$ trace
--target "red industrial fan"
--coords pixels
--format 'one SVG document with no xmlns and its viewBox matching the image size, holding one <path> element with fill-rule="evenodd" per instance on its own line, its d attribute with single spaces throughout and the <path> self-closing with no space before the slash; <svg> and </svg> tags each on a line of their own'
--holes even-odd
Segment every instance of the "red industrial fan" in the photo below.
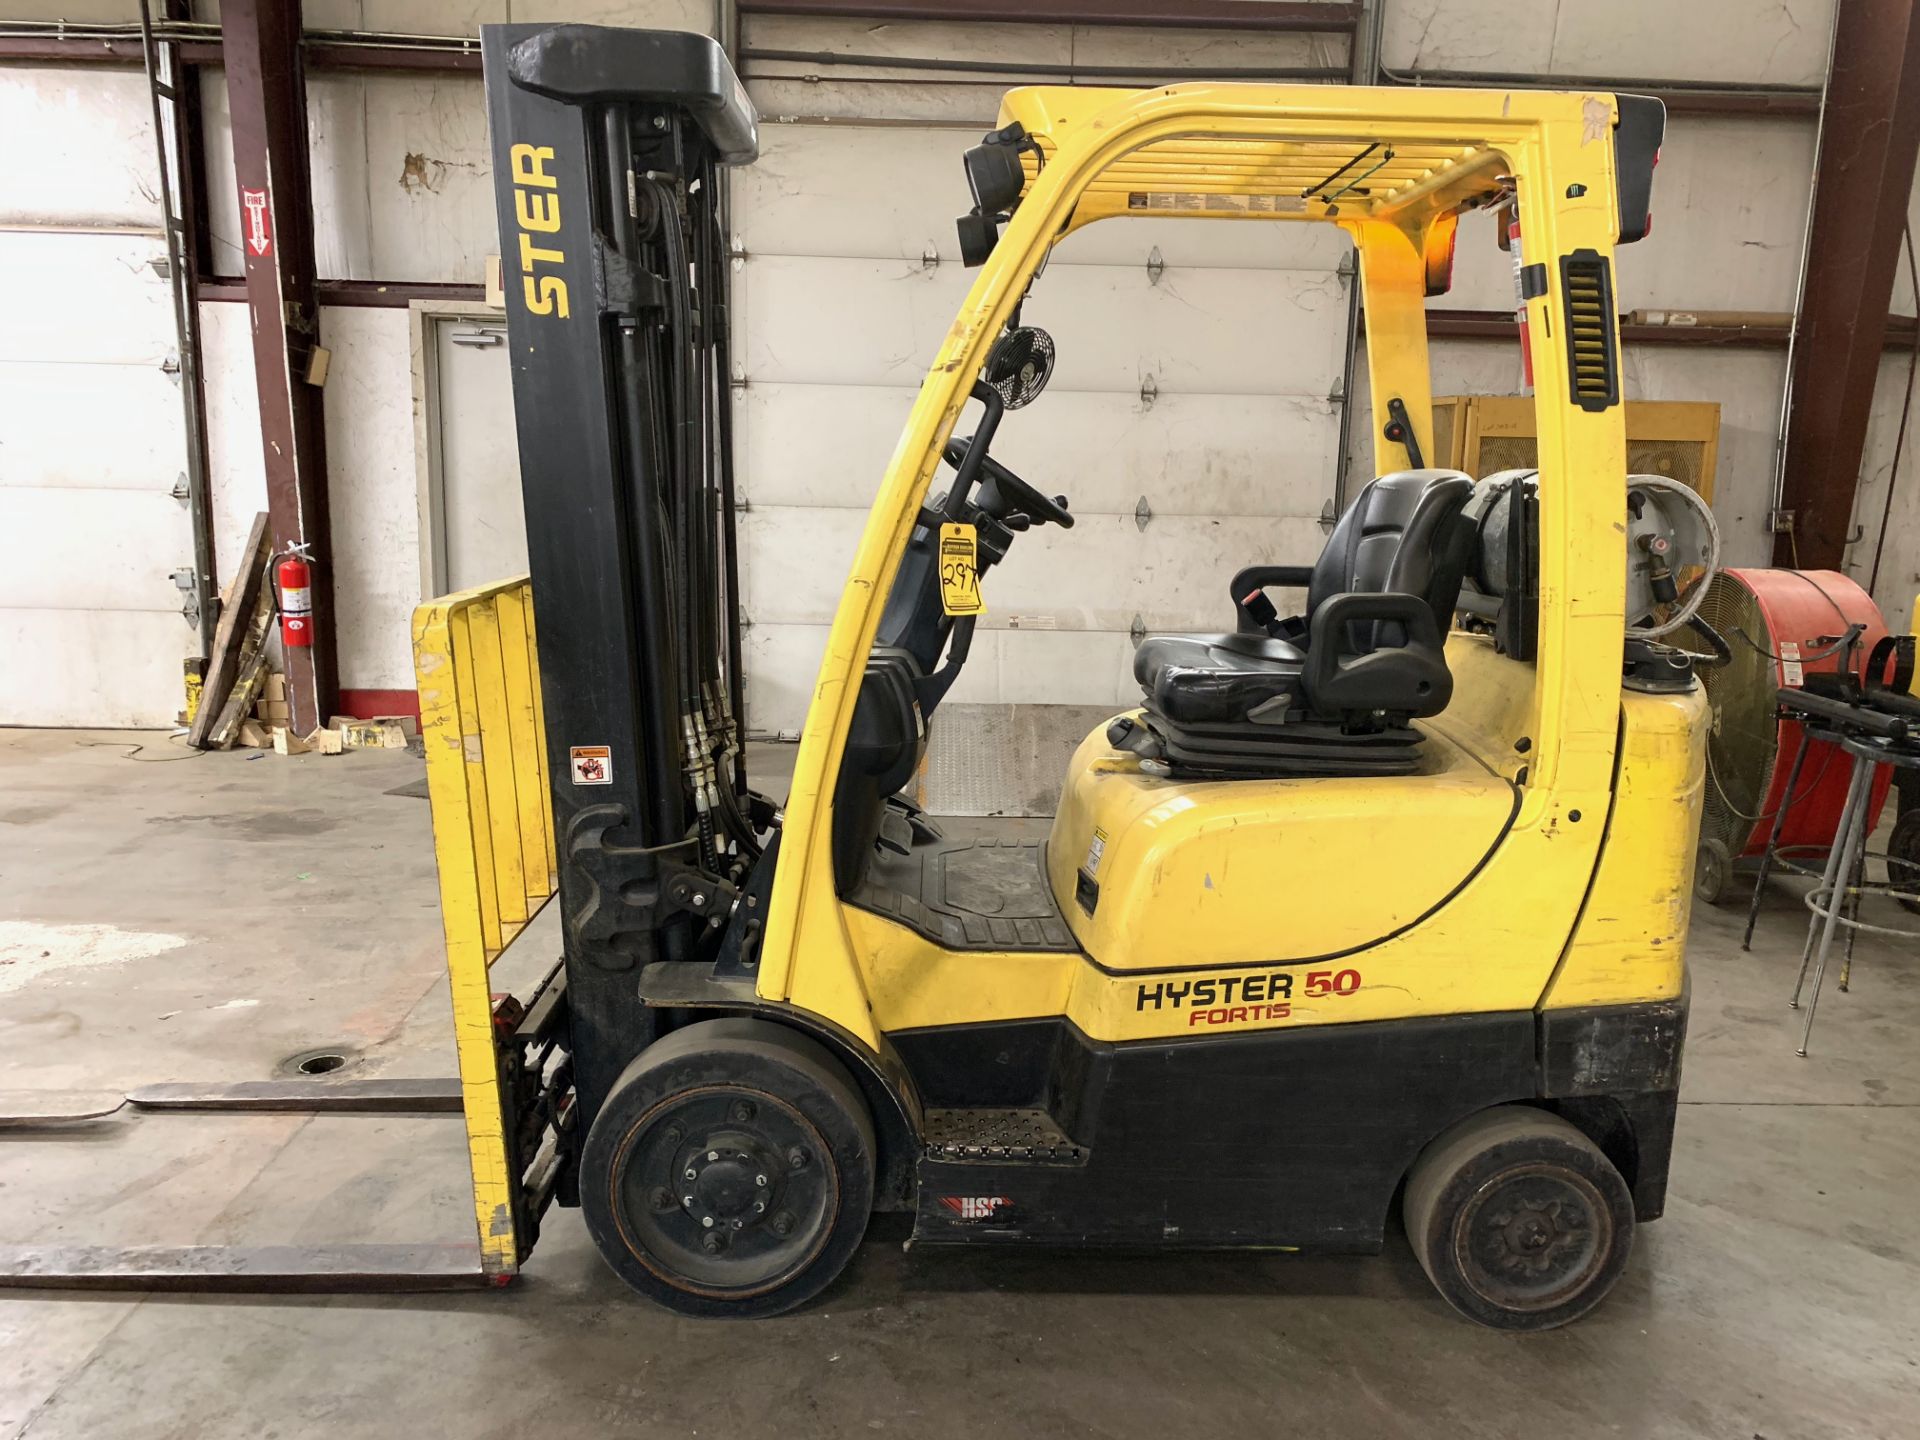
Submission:
<svg viewBox="0 0 1920 1440">
<path fill-rule="evenodd" d="M 1848 663 L 1858 678 L 1872 647 L 1889 632 L 1871 597 L 1848 576 L 1832 570 L 1726 569 L 1712 576 L 1699 616 L 1730 645 L 1731 663 L 1701 671 L 1711 709 L 1705 798 L 1694 887 L 1699 899 L 1715 904 L 1727 894 L 1737 860 L 1763 852 L 1774 817 L 1786 806 L 1779 846 L 1827 847 L 1832 843 L 1848 788 L 1850 765 L 1835 746 L 1819 741 L 1810 748 L 1791 797 L 1785 794 L 1789 768 L 1800 741 L 1800 725 L 1778 718 L 1774 692 L 1782 686 L 1804 686 L 1807 677 L 1835 673 Z M 1883 772 L 1870 795 L 1870 816 L 1877 819 L 1891 781 Z M 1854 625 L 1862 627 L 1854 645 L 1844 643 Z"/>
</svg>

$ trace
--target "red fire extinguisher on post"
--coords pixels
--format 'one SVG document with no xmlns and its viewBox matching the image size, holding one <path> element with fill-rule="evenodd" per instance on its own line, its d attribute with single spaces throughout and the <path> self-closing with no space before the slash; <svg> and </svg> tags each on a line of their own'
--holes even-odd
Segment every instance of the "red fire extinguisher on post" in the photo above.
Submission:
<svg viewBox="0 0 1920 1440">
<path fill-rule="evenodd" d="M 276 564 L 275 575 L 278 591 L 282 646 L 289 648 L 305 648 L 314 645 L 309 545 L 303 541 L 288 547 Z"/>
<path fill-rule="evenodd" d="M 1522 363 L 1522 380 L 1520 394 L 1531 397 L 1534 392 L 1533 361 L 1529 326 L 1520 221 L 1517 206 L 1510 206 L 1502 220 L 1505 226 L 1506 246 L 1510 251 L 1515 287 L 1515 315 L 1518 329 Z"/>
</svg>

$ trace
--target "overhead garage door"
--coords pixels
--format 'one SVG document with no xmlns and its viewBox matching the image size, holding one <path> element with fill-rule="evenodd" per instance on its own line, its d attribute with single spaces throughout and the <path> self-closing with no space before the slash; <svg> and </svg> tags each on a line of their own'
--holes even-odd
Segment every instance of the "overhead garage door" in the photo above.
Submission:
<svg viewBox="0 0 1920 1440">
<path fill-rule="evenodd" d="M 1308 562 L 1319 552 L 1322 508 L 1332 496 L 1347 299 L 1339 266 L 1348 242 L 1331 228 L 1155 218 L 1100 223 L 1064 242 L 1035 286 L 1022 318 L 1053 333 L 1059 362 L 1047 394 L 1003 423 L 994 453 L 1043 490 L 1070 496 L 1078 526 L 1028 532 L 989 583 L 987 613 L 954 698 L 976 702 L 1122 704 L 1131 694 L 1132 630 L 1225 626 L 1229 622 L 1228 578 L 1244 564 Z M 959 263 L 952 218 L 967 206 L 959 156 L 978 131 L 916 126 L 765 125 L 761 160 L 735 176 L 735 313 L 750 724 L 758 732 L 799 726 L 858 535 L 922 378 L 973 278 Z"/>
<path fill-rule="evenodd" d="M 35 134 L 36 144 L 12 147 L 0 214 L 0 487 L 0 725 L 155 726 L 170 724 L 181 703 L 180 661 L 195 643 L 169 572 L 193 562 L 185 507 L 170 494 L 184 461 L 178 378 L 169 372 L 174 340 L 170 295 L 156 264 L 165 260 L 154 195 L 154 157 L 144 84 L 139 76 L 87 70 L 15 69 L 0 76 L 0 133 Z"/>
</svg>

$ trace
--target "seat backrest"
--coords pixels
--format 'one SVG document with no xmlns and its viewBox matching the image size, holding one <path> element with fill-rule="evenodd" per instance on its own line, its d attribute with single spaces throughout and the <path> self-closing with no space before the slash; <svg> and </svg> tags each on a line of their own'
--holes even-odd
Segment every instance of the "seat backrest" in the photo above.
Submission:
<svg viewBox="0 0 1920 1440">
<path fill-rule="evenodd" d="M 1468 557 L 1465 541 L 1470 537 L 1458 519 L 1474 488 L 1468 475 L 1452 469 L 1422 469 L 1391 473 L 1368 483 L 1336 525 L 1311 575 L 1307 599 L 1308 618 L 1329 595 L 1346 592 L 1414 594 L 1428 601 L 1443 635 L 1450 627 Z M 1398 635 L 1362 636 L 1358 625 L 1349 642 L 1357 649 L 1372 649 L 1378 643 L 1402 643 Z"/>
</svg>

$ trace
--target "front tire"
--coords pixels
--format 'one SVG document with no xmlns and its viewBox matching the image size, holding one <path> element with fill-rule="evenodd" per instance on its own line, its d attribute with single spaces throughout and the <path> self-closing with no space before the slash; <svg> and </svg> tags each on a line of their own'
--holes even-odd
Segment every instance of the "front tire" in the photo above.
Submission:
<svg viewBox="0 0 1920 1440">
<path fill-rule="evenodd" d="M 1632 1197 L 1621 1174 L 1585 1134 L 1559 1116 L 1525 1106 L 1501 1106 L 1477 1114 L 1446 1131 L 1425 1149 L 1409 1174 L 1403 1205 L 1406 1228 L 1417 1258 L 1445 1300 L 1468 1318 L 1505 1330 L 1538 1331 L 1570 1323 L 1595 1307 L 1618 1281 L 1631 1248 L 1634 1226 Z"/>
<path fill-rule="evenodd" d="M 868 1107 L 842 1065 L 818 1042 L 777 1025 L 741 1016 L 689 1024 L 648 1047 L 624 1072 L 591 1125 L 581 1158 L 581 1205 L 590 1233 L 607 1262 L 631 1287 L 674 1312 L 698 1317 L 759 1318 L 788 1311 L 814 1297 L 842 1271 L 864 1235 L 874 1194 L 875 1138 Z"/>
</svg>

